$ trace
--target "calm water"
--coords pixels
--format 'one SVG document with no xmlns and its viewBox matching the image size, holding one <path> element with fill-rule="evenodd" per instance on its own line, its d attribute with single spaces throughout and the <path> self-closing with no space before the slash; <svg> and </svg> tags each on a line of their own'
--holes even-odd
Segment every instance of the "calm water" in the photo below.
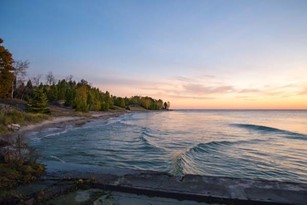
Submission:
<svg viewBox="0 0 307 205">
<path fill-rule="evenodd" d="M 42 157 L 42 161 L 48 165 L 57 164 L 61 167 L 72 165 L 87 165 L 87 167 L 100 167 L 163 171 L 177 175 L 188 174 L 195 174 L 244 178 L 253 178 L 307 183 L 307 111 L 219 111 L 197 110 L 176 110 L 178 111 L 166 112 L 131 113 L 116 118 L 91 122 L 79 127 L 63 127 L 48 129 L 38 133 L 32 133 L 31 145 L 37 149 Z"/>
</svg>

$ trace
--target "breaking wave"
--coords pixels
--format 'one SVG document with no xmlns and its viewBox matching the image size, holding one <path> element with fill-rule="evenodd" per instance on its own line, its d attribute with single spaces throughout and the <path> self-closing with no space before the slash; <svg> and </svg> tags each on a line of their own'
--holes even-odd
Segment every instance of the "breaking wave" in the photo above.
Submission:
<svg viewBox="0 0 307 205">
<path fill-rule="evenodd" d="M 302 140 L 306 139 L 307 136 L 303 134 L 289 131 L 276 128 L 266 126 L 251 124 L 229 124 L 236 127 L 243 128 L 249 130 L 255 131 L 263 133 L 270 133 L 283 134 L 290 138 L 295 139 L 302 139 Z"/>
<path fill-rule="evenodd" d="M 50 155 L 50 158 L 55 159 L 60 162 L 65 163 L 67 163 L 65 161 L 60 158 L 56 156 L 52 155 L 51 157 Z"/>
<path fill-rule="evenodd" d="M 142 131 L 139 137 L 140 140 L 143 144 L 145 146 L 152 149 L 160 151 L 161 150 L 163 149 L 152 139 L 150 138 L 154 138 L 154 135 L 147 133 L 149 132 L 143 131 Z"/>
</svg>

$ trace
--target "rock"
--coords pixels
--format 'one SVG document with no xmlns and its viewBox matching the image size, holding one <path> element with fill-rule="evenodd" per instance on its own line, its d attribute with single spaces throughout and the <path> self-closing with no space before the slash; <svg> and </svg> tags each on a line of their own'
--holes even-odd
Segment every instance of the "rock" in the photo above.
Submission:
<svg viewBox="0 0 307 205">
<path fill-rule="evenodd" d="M 7 126 L 9 130 L 13 131 L 17 131 L 22 127 L 18 124 L 15 124 L 13 123 L 11 124 L 10 124 Z"/>
</svg>

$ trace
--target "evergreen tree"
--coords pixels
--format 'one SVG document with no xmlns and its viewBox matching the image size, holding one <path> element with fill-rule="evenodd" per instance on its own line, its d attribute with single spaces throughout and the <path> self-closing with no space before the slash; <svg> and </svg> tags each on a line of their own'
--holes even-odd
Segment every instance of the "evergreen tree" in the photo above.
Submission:
<svg viewBox="0 0 307 205">
<path fill-rule="evenodd" d="M 39 88 L 34 88 L 31 96 L 29 99 L 27 106 L 27 111 L 32 112 L 38 113 L 42 113 L 49 114 L 50 112 L 49 108 L 47 107 L 47 103 L 48 101 L 46 93 L 43 91 L 43 87 Z"/>
<path fill-rule="evenodd" d="M 76 93 L 76 88 L 74 86 L 70 85 L 68 89 L 66 90 L 65 101 L 65 105 L 68 106 L 74 106 Z"/>
<path fill-rule="evenodd" d="M 47 92 L 48 101 L 53 102 L 51 101 L 56 101 L 58 98 L 58 90 L 57 86 L 53 84 L 53 85 L 47 87 L 47 91 L 46 94 Z"/>
</svg>

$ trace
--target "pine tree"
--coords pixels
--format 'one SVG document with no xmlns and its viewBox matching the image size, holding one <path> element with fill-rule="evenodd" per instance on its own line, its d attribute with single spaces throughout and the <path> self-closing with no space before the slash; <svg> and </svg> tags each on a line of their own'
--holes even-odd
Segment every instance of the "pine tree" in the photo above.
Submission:
<svg viewBox="0 0 307 205">
<path fill-rule="evenodd" d="M 46 114 L 50 114 L 50 111 L 47 105 L 48 101 L 46 93 L 43 90 L 43 88 L 34 88 L 31 96 L 27 105 L 27 111 L 29 112 L 42 113 Z"/>
</svg>

